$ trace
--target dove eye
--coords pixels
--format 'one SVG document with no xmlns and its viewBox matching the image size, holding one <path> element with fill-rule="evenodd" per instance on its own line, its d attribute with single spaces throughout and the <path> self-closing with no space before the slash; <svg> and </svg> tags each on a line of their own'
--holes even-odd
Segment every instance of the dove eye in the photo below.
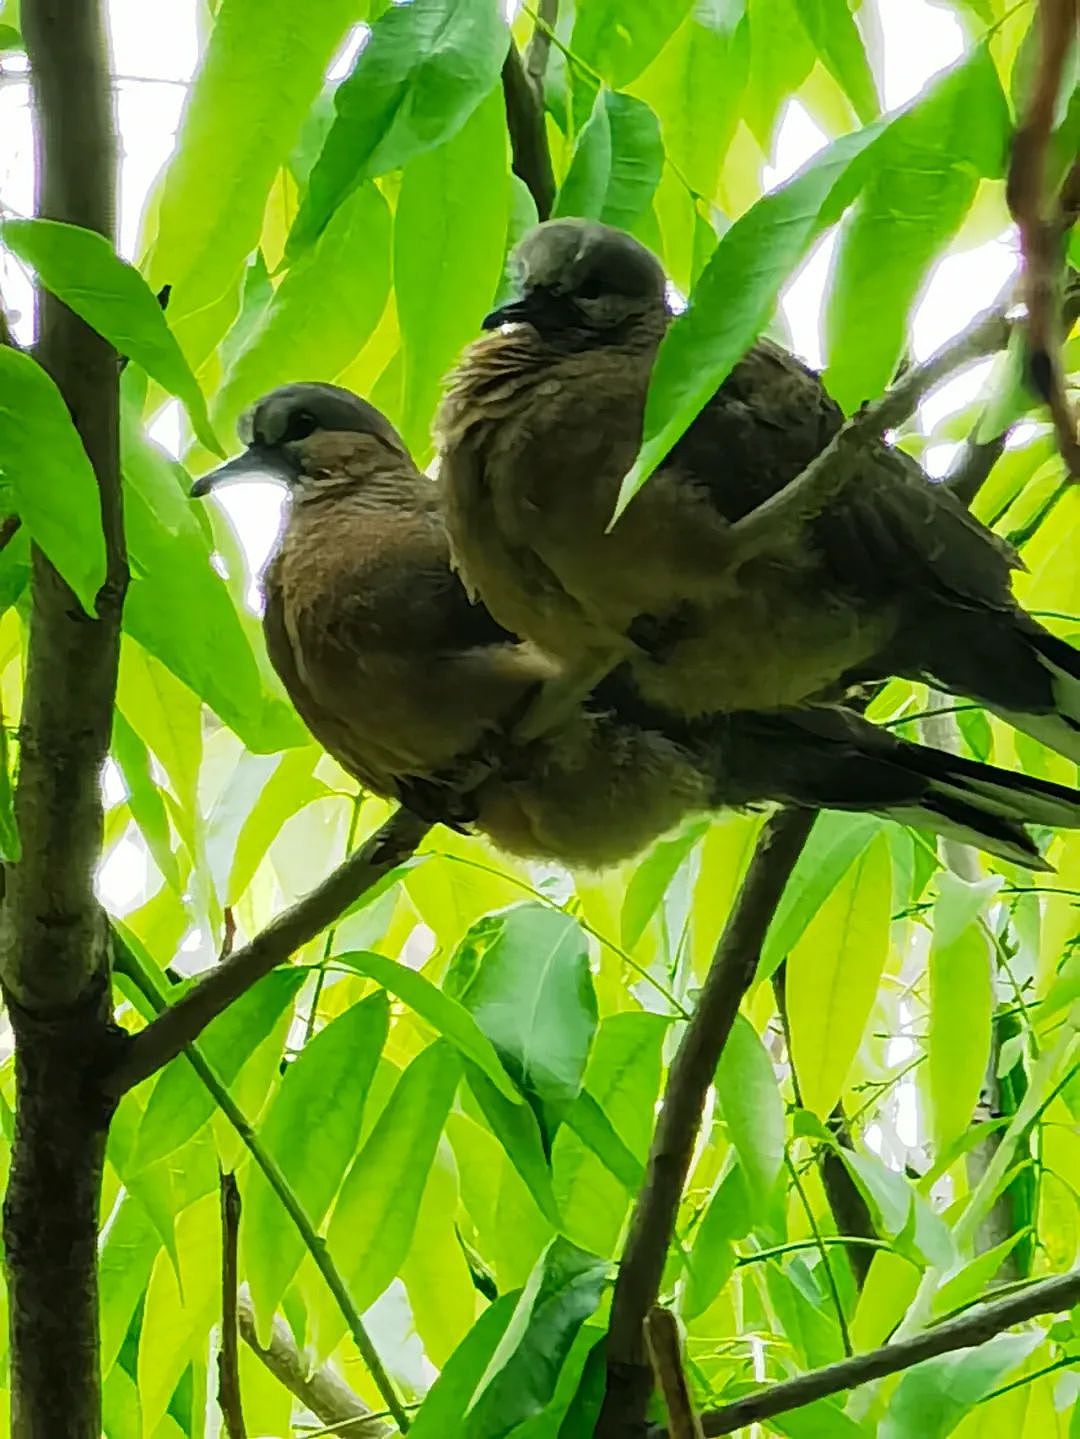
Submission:
<svg viewBox="0 0 1080 1439">
<path fill-rule="evenodd" d="M 290 415 L 285 431 L 282 437 L 283 442 L 289 442 L 298 441 L 306 438 L 312 434 L 318 426 L 318 421 L 312 412 L 305 410 L 299 410 Z"/>
<path fill-rule="evenodd" d="M 592 275 L 585 278 L 579 286 L 576 293 L 578 298 L 587 300 L 600 298 L 605 292 L 605 286 L 602 279 L 599 275 Z"/>
</svg>

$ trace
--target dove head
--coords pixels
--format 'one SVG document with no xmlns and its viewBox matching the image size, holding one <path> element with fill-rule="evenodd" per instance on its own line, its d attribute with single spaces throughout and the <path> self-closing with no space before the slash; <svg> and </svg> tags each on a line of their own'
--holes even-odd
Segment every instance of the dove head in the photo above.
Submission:
<svg viewBox="0 0 1080 1439">
<path fill-rule="evenodd" d="M 577 219 L 546 221 L 526 233 L 511 257 L 520 297 L 489 314 L 483 323 L 486 330 L 514 323 L 527 323 L 546 339 L 575 336 L 595 340 L 641 320 L 666 318 L 666 277 L 660 264 L 650 251 L 623 231 L 596 221 Z"/>
<path fill-rule="evenodd" d="M 239 456 L 196 480 L 191 491 L 193 497 L 202 497 L 221 484 L 253 477 L 276 480 L 292 489 L 307 472 L 307 463 L 324 435 L 356 434 L 374 437 L 394 453 L 408 458 L 403 442 L 380 411 L 347 389 L 324 383 L 303 382 L 281 386 L 266 395 L 240 417 L 237 429 L 245 448 Z"/>
</svg>

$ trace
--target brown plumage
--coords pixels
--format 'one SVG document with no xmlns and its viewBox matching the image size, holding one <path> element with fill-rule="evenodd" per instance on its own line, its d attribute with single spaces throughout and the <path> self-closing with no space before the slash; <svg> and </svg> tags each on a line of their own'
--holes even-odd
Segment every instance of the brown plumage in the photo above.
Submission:
<svg viewBox="0 0 1080 1439">
<path fill-rule="evenodd" d="M 731 526 L 794 478 L 838 430 L 843 418 L 812 371 L 767 339 L 752 347 L 607 535 L 620 484 L 639 449 L 650 370 L 669 321 L 663 271 L 650 253 L 627 235 L 592 221 L 552 221 L 531 231 L 515 252 L 523 293 L 485 322 L 499 328 L 470 346 L 454 375 L 439 418 L 440 462 L 454 559 L 467 585 L 507 627 L 587 671 L 590 656 L 628 656 L 641 693 L 684 714 L 791 706 L 840 695 L 856 681 L 893 674 L 921 678 L 972 697 L 1080 762 L 1080 655 L 1018 608 L 1009 586 L 1018 557 L 904 454 L 881 443 L 842 494 L 811 519 L 777 532 L 771 550 L 741 564 L 733 554 Z"/>
<path fill-rule="evenodd" d="M 435 485 L 414 464 L 397 434 L 378 411 L 347 391 L 328 385 L 296 384 L 275 391 L 257 404 L 248 423 L 244 455 L 197 481 L 192 493 L 204 494 L 224 480 L 262 472 L 285 482 L 290 499 L 278 546 L 267 570 L 264 624 L 269 654 L 301 717 L 319 740 L 366 788 L 435 817 L 474 823 L 507 851 L 594 868 L 632 855 L 690 813 L 723 805 L 750 806 L 769 800 L 876 812 L 961 838 L 1023 864 L 1043 864 L 1022 823 L 1080 826 L 1080 794 L 905 743 L 842 710 L 820 707 L 798 712 L 732 714 L 689 722 L 658 710 L 638 696 L 625 672 L 614 674 L 548 736 L 528 744 L 511 741 L 507 733 L 557 663 L 531 644 L 518 642 L 480 605 L 472 605 L 453 573 Z"/>
</svg>

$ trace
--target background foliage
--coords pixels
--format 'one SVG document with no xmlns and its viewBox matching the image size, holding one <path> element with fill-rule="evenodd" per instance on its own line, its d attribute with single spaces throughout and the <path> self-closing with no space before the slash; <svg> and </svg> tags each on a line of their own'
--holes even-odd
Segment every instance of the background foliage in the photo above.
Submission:
<svg viewBox="0 0 1080 1439">
<path fill-rule="evenodd" d="M 236 1170 L 242 1195 L 241 1268 L 263 1336 L 278 1313 L 317 1361 L 330 1360 L 373 1410 L 383 1407 L 323 1273 L 279 1198 L 283 1183 L 320 1235 L 395 1382 L 416 1409 L 415 1433 L 571 1439 L 591 1433 L 599 1336 L 628 1208 L 639 1184 L 664 1072 L 750 856 L 760 816 L 697 821 L 624 868 L 598 877 L 524 866 L 442 829 L 376 894 L 210 1026 L 199 1073 L 183 1057 L 123 1101 L 110 1137 L 101 1247 L 108 1438 L 217 1433 L 211 1366 L 220 1307 L 218 1166 Z M 6 217 L 2 244 L 131 358 L 123 377 L 123 464 L 133 582 L 126 613 L 104 859 L 145 850 L 152 874 L 146 901 L 118 916 L 125 1023 L 311 886 L 385 817 L 306 736 L 267 665 L 239 542 L 221 512 L 188 503 L 189 474 L 146 437 L 145 423 L 174 395 L 188 416 L 187 471 L 206 469 L 246 405 L 277 382 L 332 379 L 374 399 L 424 459 L 441 376 L 502 288 L 506 250 L 536 216 L 529 190 L 512 171 L 500 78 L 507 28 L 493 1 L 221 0 L 205 14 L 204 49 L 174 153 L 144 212 L 141 276 L 85 231 Z M 725 1052 L 664 1282 L 685 1327 L 692 1378 L 704 1408 L 963 1309 L 987 1290 L 1073 1265 L 1080 1245 L 1080 837 L 1053 837 L 1045 880 L 985 859 L 951 872 L 925 837 L 864 817 L 821 817 L 774 922 L 759 977 Z M 783 338 L 777 295 L 822 236 L 840 226 L 825 308 L 826 382 L 848 411 L 882 391 L 908 352 L 911 311 L 935 265 L 1006 226 L 1003 176 L 1012 116 L 1031 69 L 1031 4 L 956 0 L 970 49 L 901 113 L 880 114 L 872 0 L 563 0 L 549 45 L 544 120 L 558 185 L 554 213 L 591 215 L 627 227 L 655 249 L 700 319 L 665 353 L 647 428 L 664 447 L 745 344 L 768 325 Z M 776 1419 L 771 1429 L 792 1435 L 1080 1434 L 1074 1324 L 1065 1318 Z M 23 523 L 0 554 L 0 700 L 9 718 L 20 709 L 31 537 L 90 606 L 104 570 L 92 477 L 55 389 L 29 358 L 0 348 L 0 504 Z M 1080 643 L 1080 495 L 1068 486 L 1043 415 L 1034 413 L 995 468 L 975 510 L 1022 547 L 1021 598 Z M 1073 783 L 1076 768 L 968 706 L 946 734 L 966 753 Z M 1028 406 L 1006 355 L 977 401 L 902 439 L 914 451 L 1018 420 Z M 795 95 L 833 140 L 791 180 L 763 196 L 761 176 L 785 102 Z M 241 1380 L 251 1434 L 306 1433 L 293 1398 L 246 1349 Z M 895 682 L 874 702 L 873 717 L 915 734 L 930 697 Z M 856 1251 L 823 1182 L 825 1156 L 840 1164 L 868 1226 Z M 0 855 L 16 858 L 10 798 L 14 745 L 0 764 Z M 371 27 L 345 79 L 327 82 L 330 64 L 356 25 Z M 1060 114 L 1059 160 L 1076 152 L 1080 101 Z M 17 10 L 0 6 L 0 46 L 18 53 Z M 11 1062 L 0 1070 L 0 1123 L 11 1138 Z M 512 24 L 522 46 L 538 26 L 527 6 Z M 171 286 L 165 318 L 152 297 Z"/>
</svg>

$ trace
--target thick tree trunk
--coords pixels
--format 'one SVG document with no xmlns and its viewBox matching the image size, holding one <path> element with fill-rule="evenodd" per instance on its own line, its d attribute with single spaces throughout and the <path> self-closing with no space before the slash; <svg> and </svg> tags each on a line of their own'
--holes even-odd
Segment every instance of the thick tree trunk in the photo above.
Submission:
<svg viewBox="0 0 1080 1439">
<path fill-rule="evenodd" d="M 83 1001 L 53 1020 L 12 1009 L 16 1040 L 17 1107 L 11 1171 L 3 1212 L 3 1233 L 9 1289 L 11 1358 L 12 1434 L 15 1439 L 101 1439 L 97 1267 L 98 1210 L 108 1117 L 92 1079 L 102 1064 L 102 1038 L 108 1034 L 105 987 L 97 983 Z"/>
</svg>

